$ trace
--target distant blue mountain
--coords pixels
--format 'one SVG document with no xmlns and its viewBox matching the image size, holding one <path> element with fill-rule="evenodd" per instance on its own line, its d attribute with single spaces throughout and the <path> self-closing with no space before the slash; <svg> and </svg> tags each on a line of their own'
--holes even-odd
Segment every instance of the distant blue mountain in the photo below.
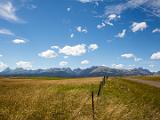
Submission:
<svg viewBox="0 0 160 120">
<path fill-rule="evenodd" d="M 152 75 L 153 73 L 146 69 L 141 68 L 129 69 L 131 70 L 125 69 L 117 69 L 101 66 L 94 66 L 89 68 L 83 69 L 77 68 L 77 69 L 65 68 L 56 68 L 44 69 L 30 70 L 26 70 L 22 68 L 18 68 L 14 69 L 6 68 L 4 71 L 0 72 L 0 76 L 48 76 L 71 77 L 81 77 L 98 76 L 102 76 L 106 75 L 111 76 L 117 76 L 134 75 Z"/>
</svg>

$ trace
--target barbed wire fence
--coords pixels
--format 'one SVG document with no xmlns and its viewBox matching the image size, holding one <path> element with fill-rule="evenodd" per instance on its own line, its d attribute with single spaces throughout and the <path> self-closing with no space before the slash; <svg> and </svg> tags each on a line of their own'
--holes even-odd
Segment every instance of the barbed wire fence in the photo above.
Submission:
<svg viewBox="0 0 160 120">
<path fill-rule="evenodd" d="M 99 111 L 96 111 L 96 107 L 98 106 L 99 108 L 99 102 L 98 100 L 102 97 L 103 89 L 106 85 L 107 81 L 109 77 L 108 76 L 104 76 L 100 82 L 98 88 L 98 90 L 94 91 L 92 90 L 90 95 L 85 98 L 82 102 L 80 107 L 73 111 L 72 111 L 71 115 L 72 113 L 72 117 L 69 119 L 73 120 L 77 120 L 80 116 L 80 114 L 84 112 L 85 109 L 89 107 L 90 110 L 91 108 L 91 112 L 87 111 L 89 115 L 89 118 L 93 120 L 96 120 L 96 113 Z M 55 120 L 61 120 L 59 119 L 61 115 L 62 117 L 64 113 L 59 112 L 59 113 L 54 114 L 58 117 L 56 117 L 57 119 Z"/>
</svg>

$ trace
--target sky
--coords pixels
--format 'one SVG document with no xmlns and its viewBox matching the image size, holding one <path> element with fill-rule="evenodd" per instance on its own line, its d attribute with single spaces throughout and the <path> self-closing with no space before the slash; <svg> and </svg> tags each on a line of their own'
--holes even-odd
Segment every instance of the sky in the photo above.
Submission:
<svg viewBox="0 0 160 120">
<path fill-rule="evenodd" d="M 94 66 L 106 66 L 121 69 L 131 69 L 141 67 L 154 71 L 160 71 L 160 0 L 0 0 L 0 71 L 1 71 L 8 67 L 13 68 L 35 69 L 42 68 L 44 69 L 49 68 L 60 67 L 83 68 Z"/>
</svg>

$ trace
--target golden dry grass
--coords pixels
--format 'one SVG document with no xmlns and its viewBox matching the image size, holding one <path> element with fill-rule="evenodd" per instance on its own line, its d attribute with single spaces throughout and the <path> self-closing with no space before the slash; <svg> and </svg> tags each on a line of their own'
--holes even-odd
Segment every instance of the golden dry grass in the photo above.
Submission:
<svg viewBox="0 0 160 120">
<path fill-rule="evenodd" d="M 95 94 L 97 94 L 98 87 L 101 77 L 94 78 L 78 78 L 54 80 L 42 79 L 38 80 L 29 78 L 22 79 L 16 78 L 0 78 L 0 120 L 92 120 L 91 97 L 91 91 L 94 91 Z M 95 97 L 95 114 L 96 120 L 160 120 L 160 89 L 141 84 L 136 83 L 124 80 L 121 78 L 110 78 L 106 85 L 103 89 L 100 97 Z"/>
</svg>

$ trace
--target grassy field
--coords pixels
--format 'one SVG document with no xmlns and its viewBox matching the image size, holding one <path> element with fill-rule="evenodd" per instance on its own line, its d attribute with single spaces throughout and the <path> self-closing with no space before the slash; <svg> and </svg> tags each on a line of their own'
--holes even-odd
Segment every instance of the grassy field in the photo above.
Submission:
<svg viewBox="0 0 160 120">
<path fill-rule="evenodd" d="M 159 81 L 160 81 L 160 76 L 132 76 L 131 78 L 139 79 L 144 80 Z"/>
<path fill-rule="evenodd" d="M 40 80 L 33 78 L 0 78 L 0 120 L 92 120 L 91 97 L 91 91 L 94 91 L 95 94 L 97 94 L 99 83 L 102 78 L 96 77 L 98 78 L 84 78 L 60 79 L 40 78 Z M 160 120 L 160 89 L 141 84 L 140 84 L 125 80 L 122 78 L 110 78 L 107 83 L 103 89 L 100 97 L 95 97 L 95 119 L 98 120 Z"/>
</svg>

